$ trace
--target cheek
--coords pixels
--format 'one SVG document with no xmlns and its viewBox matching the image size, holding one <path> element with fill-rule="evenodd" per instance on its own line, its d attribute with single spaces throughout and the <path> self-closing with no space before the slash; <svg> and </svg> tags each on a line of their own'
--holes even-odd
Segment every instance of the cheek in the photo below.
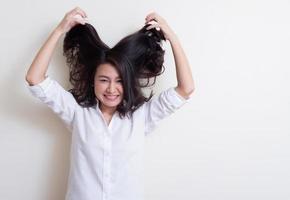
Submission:
<svg viewBox="0 0 290 200">
<path fill-rule="evenodd" d="M 124 90 L 123 91 L 123 86 L 120 86 L 118 90 L 119 90 L 119 92 L 123 94 Z"/>
<path fill-rule="evenodd" d="M 95 85 L 94 88 L 95 95 L 99 95 L 103 93 L 104 90 L 102 86 L 100 85 Z"/>
</svg>

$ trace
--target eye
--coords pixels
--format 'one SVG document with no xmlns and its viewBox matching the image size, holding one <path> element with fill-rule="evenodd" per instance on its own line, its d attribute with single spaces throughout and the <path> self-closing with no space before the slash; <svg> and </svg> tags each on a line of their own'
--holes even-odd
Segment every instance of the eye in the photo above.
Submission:
<svg viewBox="0 0 290 200">
<path fill-rule="evenodd" d="M 116 81 L 119 83 L 121 83 L 124 82 L 120 79 Z"/>
<path fill-rule="evenodd" d="M 101 82 L 106 82 L 108 80 L 104 79 L 100 79 Z"/>
</svg>

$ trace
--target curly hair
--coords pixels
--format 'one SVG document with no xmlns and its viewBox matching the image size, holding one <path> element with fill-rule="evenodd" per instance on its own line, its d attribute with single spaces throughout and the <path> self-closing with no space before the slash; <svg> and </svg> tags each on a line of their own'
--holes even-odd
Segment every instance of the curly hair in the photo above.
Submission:
<svg viewBox="0 0 290 200">
<path fill-rule="evenodd" d="M 78 24 L 71 29 L 65 36 L 63 46 L 63 53 L 66 58 L 66 61 L 69 67 L 69 80 L 72 86 L 69 91 L 74 97 L 80 106 L 85 107 L 96 106 L 97 100 L 94 91 L 94 79 L 97 68 L 100 64 L 109 63 L 117 70 L 120 75 L 124 92 L 123 101 L 117 106 L 117 110 L 122 118 L 127 115 L 132 115 L 134 111 L 146 102 L 150 100 L 152 96 L 152 91 L 149 97 L 145 97 L 142 91 L 143 87 L 151 86 L 155 83 L 156 77 L 164 72 L 164 68 L 163 64 L 165 51 L 161 48 L 162 40 L 165 40 L 163 33 L 154 29 L 146 30 L 147 24 L 138 31 L 127 36 L 122 39 L 112 48 L 108 47 L 100 38 L 97 32 L 93 26 L 89 24 L 82 25 Z M 145 83 L 141 84 L 142 79 L 148 80 Z M 152 77 L 154 82 L 149 84 Z"/>
</svg>

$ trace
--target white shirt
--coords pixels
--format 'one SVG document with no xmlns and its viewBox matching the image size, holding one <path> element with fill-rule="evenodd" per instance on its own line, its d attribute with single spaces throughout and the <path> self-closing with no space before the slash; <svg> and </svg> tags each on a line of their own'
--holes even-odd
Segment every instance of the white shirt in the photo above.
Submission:
<svg viewBox="0 0 290 200">
<path fill-rule="evenodd" d="M 54 80 L 47 76 L 45 80 L 38 84 L 33 86 L 26 85 L 33 95 L 39 99 L 49 107 L 60 117 L 72 134 L 70 158 L 70 167 L 68 187 L 66 195 L 66 200 L 142 200 L 144 191 L 143 169 L 144 149 L 144 140 L 146 135 L 153 131 L 159 121 L 172 113 L 183 105 L 187 100 L 178 94 L 173 87 L 160 93 L 157 98 L 153 98 L 141 106 L 138 110 L 134 112 L 131 118 L 120 118 L 116 111 L 108 126 L 103 116 L 97 105 L 89 108 L 83 108 L 78 104 L 71 93 L 67 91 Z"/>
</svg>

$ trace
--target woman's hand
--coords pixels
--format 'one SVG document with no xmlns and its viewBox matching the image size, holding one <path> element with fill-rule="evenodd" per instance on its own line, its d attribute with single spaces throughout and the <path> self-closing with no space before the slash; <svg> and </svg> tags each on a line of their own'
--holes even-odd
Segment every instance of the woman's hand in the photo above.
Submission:
<svg viewBox="0 0 290 200">
<path fill-rule="evenodd" d="M 165 39 L 169 40 L 170 42 L 175 36 L 175 34 L 164 19 L 156 13 L 155 12 L 151 12 L 153 13 L 148 14 L 145 19 L 145 24 L 149 24 L 151 25 L 147 27 L 147 30 L 154 28 L 156 28 L 156 30 L 160 30 L 161 29 L 164 35 Z"/>
<path fill-rule="evenodd" d="M 58 25 L 56 29 L 62 33 L 62 34 L 67 32 L 73 27 L 78 24 L 83 24 L 83 25 L 88 22 L 86 13 L 81 9 L 78 7 L 75 8 L 67 13 L 65 15 L 61 22 Z"/>
</svg>

